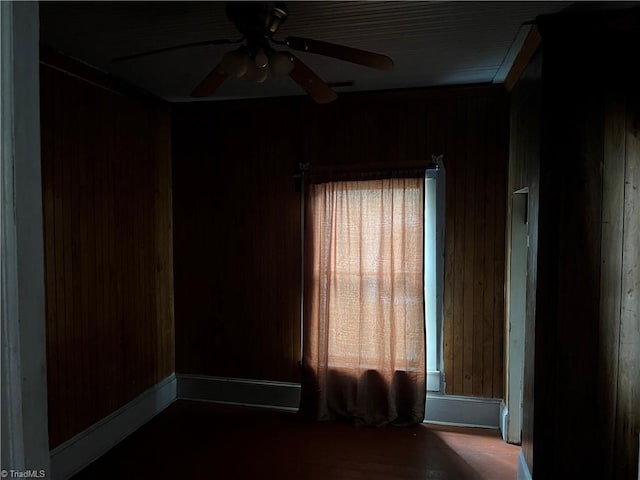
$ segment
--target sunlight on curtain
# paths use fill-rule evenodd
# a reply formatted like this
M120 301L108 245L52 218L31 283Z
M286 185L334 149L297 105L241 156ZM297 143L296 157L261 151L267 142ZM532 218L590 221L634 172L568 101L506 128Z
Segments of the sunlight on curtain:
M391 178L378 180L333 182L310 185L307 212L304 344L303 412L318 419L351 418L366 424L410 424L423 421L425 393L425 346L423 258L424 178Z

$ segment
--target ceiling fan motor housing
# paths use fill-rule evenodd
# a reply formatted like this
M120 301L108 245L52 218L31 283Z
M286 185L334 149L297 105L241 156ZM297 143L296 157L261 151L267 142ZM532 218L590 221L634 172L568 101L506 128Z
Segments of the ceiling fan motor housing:
M239 32L249 39L258 37L269 38L276 32L281 24L287 19L288 15L284 2L228 2L226 6L226 14L229 20L235 25Z

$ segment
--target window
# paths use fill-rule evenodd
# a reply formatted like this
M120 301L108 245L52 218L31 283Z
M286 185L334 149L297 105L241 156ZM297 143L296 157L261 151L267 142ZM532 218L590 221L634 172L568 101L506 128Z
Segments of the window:
M353 417L367 424L411 424L423 421L426 390L425 380L424 237L424 172L414 172L412 176L400 178L364 179L310 184L305 237L305 270L303 380L301 410L311 412L317 418Z
M306 266L305 295L305 349L316 368L412 372L426 377L425 390L442 392L442 334L444 190L444 168L427 169L423 178L341 181L313 184L308 198L307 220L308 226L306 245L309 249Z
M332 285L330 294L333 298L328 307L332 325L328 332L328 366L339 366L359 360L361 368L376 368L378 355L389 356L391 348L397 348L396 361L408 370L423 352L415 343L401 337L395 342L380 342L379 336L384 332L393 335L393 327L389 324L394 316L391 311L401 309L408 312L422 309L423 299L420 287L423 266L416 254L422 240L422 199L412 201L421 208L413 208L406 203L407 198L423 196L422 187L381 188L380 181L347 182L348 188L333 191L336 210L327 217L332 224L326 227L332 231L331 248L325 252L334 259L327 261L328 268L317 271L314 281ZM390 257L391 266L384 265L383 257ZM410 335L423 335L420 330L410 330Z

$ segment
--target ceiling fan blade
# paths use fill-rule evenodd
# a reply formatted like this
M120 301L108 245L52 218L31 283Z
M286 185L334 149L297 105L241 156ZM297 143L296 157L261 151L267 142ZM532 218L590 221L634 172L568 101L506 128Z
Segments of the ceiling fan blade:
M288 75L305 90L309 96L318 103L322 104L331 102L337 98L337 94L321 79L308 67L300 60L292 54L288 53L291 56L294 67Z
M222 45L225 44L234 44L242 42L245 37L233 41L224 39L218 40L211 40L187 43L158 49L150 50L133 54L117 57L112 59L112 62L119 62L145 56L152 55L174 50L187 48L197 46Z
M217 65L200 83L193 91L191 94L192 97L205 97L213 95L215 92L227 78L228 74L224 71L220 65Z
M290 36L285 39L286 45L295 50L303 51L327 56L366 66L381 70L392 70L394 65L392 59L388 56L345 46L326 42L299 37Z

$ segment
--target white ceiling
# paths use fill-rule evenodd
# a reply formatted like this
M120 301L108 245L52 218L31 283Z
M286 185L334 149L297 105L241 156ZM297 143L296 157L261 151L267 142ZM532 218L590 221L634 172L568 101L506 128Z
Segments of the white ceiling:
M292 34L386 54L394 60L395 66L392 72L379 71L339 60L301 52L295 53L326 82L355 82L352 87L336 88L340 92L391 89L493 82L502 82L529 27L522 27L539 15L559 11L577 2L479 1L474 2L452 1L288 1L289 17L274 37L280 39ZM225 16L225 2L45 2L40 3L41 43L126 80L141 88L170 101L191 101L190 92L234 45L195 47L114 63L115 57L178 44L223 38L236 39L239 34ZM229 78L212 99L222 99L300 95L305 93L290 78L269 78L264 84L251 83L243 78Z

